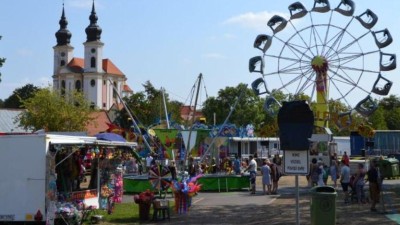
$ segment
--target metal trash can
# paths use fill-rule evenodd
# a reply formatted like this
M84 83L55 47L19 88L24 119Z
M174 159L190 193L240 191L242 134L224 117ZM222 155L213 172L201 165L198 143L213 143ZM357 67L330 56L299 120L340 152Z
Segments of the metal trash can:
M315 187L310 190L311 194L310 208L311 212L311 225L336 225L336 198L337 194L335 188L328 186L322 186L320 187Z

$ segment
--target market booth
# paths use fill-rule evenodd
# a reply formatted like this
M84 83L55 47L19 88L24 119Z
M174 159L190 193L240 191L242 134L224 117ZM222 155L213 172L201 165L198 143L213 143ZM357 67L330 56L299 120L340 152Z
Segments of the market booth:
M25 221L26 225L35 220L35 224L64 224L69 221L77 220L90 210L99 208L109 210L110 202L121 202L123 193L122 160L134 150L137 143L99 140L95 137L46 134L33 134L31 135L12 135L0 136L0 177L2 181L0 185L1 190L0 197L0 221ZM82 171L81 162L87 155L91 155L91 165L86 172L86 176L82 177Z

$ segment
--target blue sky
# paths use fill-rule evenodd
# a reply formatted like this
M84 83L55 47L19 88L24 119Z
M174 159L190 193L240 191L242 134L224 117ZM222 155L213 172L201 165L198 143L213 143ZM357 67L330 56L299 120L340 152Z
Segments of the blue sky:
M278 1L256 0L125 0L95 0L96 10L99 19L98 24L103 30L101 40L105 43L103 56L112 60L127 77L129 86L135 91L143 91L142 84L149 80L157 88L164 87L171 98L189 104L190 92L199 73L204 75L204 85L200 101L205 101L206 91L209 96L217 96L218 91L228 86L237 86L240 82L249 84L259 76L248 72L248 59L261 53L252 47L256 36L262 33L271 34L271 30L267 27L267 22L275 13L288 17L288 5L296 1L282 0ZM11 95L12 91L29 83L39 86L47 86L52 83L53 55L52 47L56 45L55 33L59 28L59 21L64 1L68 27L72 35L71 44L74 48L74 57L83 57L83 43L86 39L85 28L88 26L92 0L2 0L0 10L0 35L3 36L0 42L0 56L8 59L1 69L0 99L4 99ZM375 12L379 18L376 29L388 28L395 41L383 51L398 54L400 35L398 11L400 1L396 0L377 1L373 0L357 0L355 15L359 15L368 8ZM400 95L400 80L397 70L385 73L385 77L395 82L390 94ZM301 1L307 9L311 10L314 0ZM266 67L272 71L275 66L266 63ZM270 83L269 88L277 88L279 84ZM331 1L331 6L336 7L339 1ZM363 98L355 94L349 98ZM370 78L369 83L373 82L376 78ZM279 52L279 48L270 50ZM299 24L308 22L300 20ZM290 34L282 33L283 37ZM356 30L354 35L359 35Z

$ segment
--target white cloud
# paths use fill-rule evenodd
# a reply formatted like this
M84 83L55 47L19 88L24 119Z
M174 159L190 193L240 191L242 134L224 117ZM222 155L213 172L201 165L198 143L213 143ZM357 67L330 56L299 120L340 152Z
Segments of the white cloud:
M261 12L249 12L239 15L230 18L224 21L223 24L237 24L241 26L246 28L253 29L260 32L266 30L268 20L273 17L271 16L277 15L281 16L287 19L289 18L289 14L288 13L278 12L272 12L265 11Z
M218 53L207 53L202 55L203 58L216 59L223 59L227 58L223 55Z

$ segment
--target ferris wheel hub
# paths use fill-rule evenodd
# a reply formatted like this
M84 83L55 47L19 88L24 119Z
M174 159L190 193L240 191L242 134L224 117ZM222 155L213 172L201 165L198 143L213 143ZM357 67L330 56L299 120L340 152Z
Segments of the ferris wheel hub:
M326 73L328 69L328 63L325 57L321 56L315 56L311 62L311 65L313 69L316 73Z

